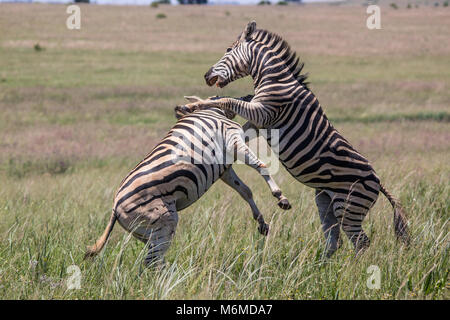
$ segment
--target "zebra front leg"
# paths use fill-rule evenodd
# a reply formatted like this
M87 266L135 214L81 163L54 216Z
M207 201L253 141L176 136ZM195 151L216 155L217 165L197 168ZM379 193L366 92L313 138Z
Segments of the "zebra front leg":
M273 195L279 199L279 203L278 204L282 209L287 210L291 208L291 205L290 205L288 200L282 194L281 190L277 185L273 178L270 176L264 166L264 167L260 167L256 168L258 171L263 177L271 190ZM247 121L242 127L243 131L247 133L247 130L258 130L258 129L254 124L249 121ZM251 136L250 135L249 140L251 140L257 136ZM247 148L250 153L250 149Z
M269 173L267 169L265 164L255 156L245 143L241 135L239 134L233 135L232 144L233 152L234 150L235 159L238 159L256 170L260 173L269 187L272 193L272 195L278 199L278 206L284 210L287 210L291 208L291 206L287 198L283 195L281 190L276 183Z
M176 108L184 110L184 113L189 113L199 109L202 109L211 107L222 108L220 109L231 111L252 122L256 126L260 128L265 127L272 123L273 119L275 119L280 109L279 106L262 104L261 102L253 101L249 101L233 98L225 98L198 100L191 99L194 97L186 97L191 103L181 106L177 106ZM199 99L196 96L195 99Z
M283 195L281 190L278 186L273 178L268 172L267 168L264 166L265 167L260 167L256 169L264 179L269 187L272 193L272 195L278 199L278 206L284 210L288 210L292 208L287 198Z
M263 216L260 212L253 199L252 191L250 189L237 175L231 166L222 174L221 178L226 184L238 192L241 196L250 206L252 211L253 217L259 224L258 230L261 234L266 236L269 230L269 226L264 220Z

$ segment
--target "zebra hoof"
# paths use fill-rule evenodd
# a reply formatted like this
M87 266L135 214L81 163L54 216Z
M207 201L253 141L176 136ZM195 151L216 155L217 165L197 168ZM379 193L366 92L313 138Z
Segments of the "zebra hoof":
M269 225L265 223L263 223L259 225L258 230L262 235L267 236L269 231Z
M336 249L328 249L326 252L326 258L329 259L333 256L336 251Z
M288 210L291 209L291 206L287 198L284 198L282 199L278 202L278 206L284 210Z

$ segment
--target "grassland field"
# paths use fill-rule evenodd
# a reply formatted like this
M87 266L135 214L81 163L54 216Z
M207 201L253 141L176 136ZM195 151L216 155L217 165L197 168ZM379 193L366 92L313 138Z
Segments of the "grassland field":
M148 7L81 5L81 30L68 30L65 23L68 16L65 5L25 4L0 4L0 299L449 299L450 135L450 49L448 38L450 11L449 7L428 5L419 1L417 6L407 10L405 2L395 10L385 2L381 3L381 30L366 29L366 7L360 4L284 6L171 6ZM162 270L140 270L145 247L117 225L100 257L88 262L82 261L85 248L94 242L104 229L110 214L114 193L122 179L152 148L175 123L172 107L183 102L183 95L216 95L242 96L252 92L251 78L239 80L221 90L204 85L203 75L252 18L261 27L281 34L299 54L309 75L310 86L334 125L359 151L370 159L386 187L401 200L408 213L413 241L409 250L398 243L393 233L392 208L382 195L363 224L372 241L370 249L356 260L349 240L329 261L322 259L324 241L314 200L314 191L298 183L282 168L274 177L294 207L288 212L281 211L258 175L243 165L235 166L237 172L253 191L257 203L272 228L267 239L260 236L245 201L219 181L196 203L182 212L174 241L167 255L168 266ZM67 268L73 264L80 268L81 288L69 290ZM367 267L377 265L381 273L380 289L369 289Z

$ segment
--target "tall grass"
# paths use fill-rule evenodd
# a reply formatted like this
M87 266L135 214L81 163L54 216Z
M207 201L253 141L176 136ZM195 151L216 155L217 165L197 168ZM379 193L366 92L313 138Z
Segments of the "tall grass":
M7 176L5 180L7 187L0 191L0 213L2 217L0 257L1 282L0 293L2 297L16 299L67 298L148 299L363 299L423 298L428 299L448 298L448 277L449 185L445 179L427 178L417 181L412 176L401 182L409 187L392 191L400 196L408 211L413 241L410 248L406 248L395 239L392 223L392 209L387 201L380 198L363 225L373 241L369 250L356 258L349 241L345 239L343 247L330 260L323 257L323 241L312 190L296 185L283 170L278 179L284 180L284 189L295 209L287 212L280 211L274 201L267 202L269 192L260 185L259 178L239 167L238 172L253 187L256 197L271 228L269 236L265 238L260 235L248 209L242 200L235 201L236 195L230 194L224 185L216 186L200 201L180 214L180 221L175 238L166 258L166 266L161 269L146 269L141 265L146 253L146 247L117 226L107 246L98 257L91 261L82 262L84 247L93 242L105 227L110 210L109 206L121 167L109 167L81 170L56 176L43 176L40 182L26 177L20 182ZM78 265L81 271L81 289L67 290L67 267L71 265ZM370 275L366 269L371 265L379 266L381 273L381 289L369 289L366 284Z

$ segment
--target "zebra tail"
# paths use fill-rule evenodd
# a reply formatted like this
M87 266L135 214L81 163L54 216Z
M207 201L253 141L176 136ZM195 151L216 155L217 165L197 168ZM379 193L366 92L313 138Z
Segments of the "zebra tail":
M394 210L394 223L395 233L398 239L402 240L405 245L409 246L410 242L410 237L408 227L408 223L406 214L403 208L400 203L400 201L393 196L380 184L380 191L384 194L391 204Z
M113 211L110 220L105 230L101 236L96 242L93 246L88 246L86 252L84 256L84 260L88 258L96 256L102 249L104 246L112 230L117 219L117 218L113 209Z

